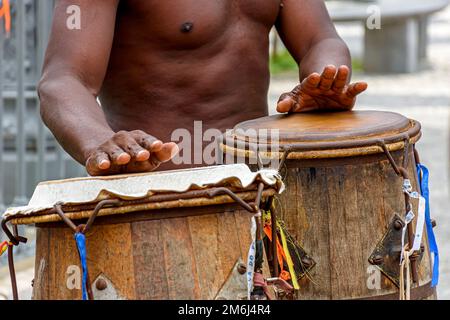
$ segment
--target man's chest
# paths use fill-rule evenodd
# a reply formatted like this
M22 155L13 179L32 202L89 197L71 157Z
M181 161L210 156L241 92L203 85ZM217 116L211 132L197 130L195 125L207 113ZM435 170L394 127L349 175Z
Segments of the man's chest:
M129 22L138 25L140 29L144 29L150 38L177 43L185 40L202 43L206 43L238 25L244 28L256 28L265 27L269 29L273 26L279 13L281 0L171 0L167 1L153 0L122 0L118 13Z

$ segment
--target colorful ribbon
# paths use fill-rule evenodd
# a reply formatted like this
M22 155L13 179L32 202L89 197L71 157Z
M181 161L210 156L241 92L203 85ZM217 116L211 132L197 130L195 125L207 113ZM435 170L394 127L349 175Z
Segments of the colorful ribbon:
M2 256L4 252L8 249L8 246L12 245L12 243L7 241L4 241L0 243L0 256Z
M419 178L420 182L421 195L425 198L425 222L427 230L428 237L428 241L430 250L434 257L433 266L432 281L431 286L434 287L438 284L439 272L439 257L438 248L432 226L430 214L429 195L429 189L428 185L429 175L429 171L426 166L421 164L417 164L417 174Z
M9 32L10 34L11 26L11 22L10 5L9 0L0 0L0 4L2 4L2 6L0 8L0 20L3 16L5 21L4 23L5 25L5 30L8 36Z
M84 300L88 300L87 289L87 262L86 255L87 257L86 244L86 239L84 234L79 232L77 232L74 237L76 242L77 247L81 263L82 269L82 299Z

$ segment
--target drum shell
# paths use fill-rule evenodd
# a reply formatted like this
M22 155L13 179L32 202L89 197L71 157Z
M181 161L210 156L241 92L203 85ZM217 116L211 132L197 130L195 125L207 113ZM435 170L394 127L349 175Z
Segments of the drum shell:
M286 187L286 191L279 196L279 214L286 224L288 230L317 263L310 275L314 282L305 277L300 282L299 299L398 299L398 288L373 265L369 261L372 252L385 233L396 212L402 218L406 212L401 178L397 176L384 154L368 156L335 159L297 160L288 160L284 171ZM425 229L422 242L425 248L421 261L417 263L419 283L412 286L412 299L436 299L435 290L430 287L431 277L431 260ZM418 190L414 157L412 151L409 155L408 171L414 190ZM392 154L397 163L402 163L403 149ZM418 200L412 199L413 211L417 214ZM411 222L415 226L416 218Z
M100 274L110 280L117 295L111 299L214 299L239 258L246 262L248 249L251 243L250 232L250 222L252 214L235 204L224 204L211 206L194 208L161 209L150 212L136 212L131 215L98 217L92 230L87 233L87 260L91 284ZM80 262L72 232L64 223L37 223L36 264L33 294L33 299L81 299L81 290L74 287L73 269L79 268Z
M285 192L277 197L275 213L283 219L288 231L306 251L316 263L309 276L301 278L298 299L399 299L398 287L380 271L379 267L370 263L369 258L388 230L394 215L405 218L405 202L403 190L403 179L395 173L382 147L383 142L398 165L402 165L405 147L409 145L407 170L414 190L419 190L413 147L421 137L420 123L397 114L371 111L345 113L276 115L248 121L240 124L221 138L222 158L225 163L235 157L255 166L257 152L262 160L283 158L283 154L287 151L287 159L280 171L286 186ZM431 287L431 260L426 231L424 230L422 243L425 249L417 265L418 283L412 284L411 299L436 299L435 289ZM279 143L274 149L269 139L258 139L259 130L279 129ZM412 198L412 208L417 217L418 201ZM416 217L411 223L415 227ZM244 133L251 128L254 132Z

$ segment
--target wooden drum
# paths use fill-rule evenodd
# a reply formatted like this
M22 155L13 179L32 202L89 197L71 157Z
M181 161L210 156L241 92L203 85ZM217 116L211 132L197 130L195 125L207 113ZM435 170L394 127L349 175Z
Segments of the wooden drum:
M82 272L73 230L61 220L60 212L80 230L89 225L88 218L98 215L86 231L88 287L90 297L96 299L242 299L247 297L247 285L244 265L252 242L250 233L252 213L242 206L254 202L260 189L263 200L277 193L282 184L274 171L251 172L245 164L112 177L84 178L40 183L27 207L9 209L5 216L11 224L35 224L37 228L36 261L33 299L81 299Z
M259 151L260 159L280 159L280 171L286 185L286 191L278 196L279 201L275 201L274 210L285 224L288 231L316 263L309 276L299 279L298 299L399 299L399 285L406 286L400 279L400 256L402 245L402 232L405 227L404 244L411 244L414 238L419 201L403 191L404 182L410 181L413 191L420 191L418 186L414 145L421 136L419 123L395 113L370 111L352 111L332 113L307 113L270 116L241 123L223 137L221 144L225 156L240 156L248 161L255 158L255 150ZM421 248L410 256L410 299L435 299L435 289L431 287L431 263L426 231L424 229ZM272 129L279 129L271 138L262 140L258 133ZM406 226L406 213L411 209L416 217ZM276 263L271 262L272 272L276 272Z

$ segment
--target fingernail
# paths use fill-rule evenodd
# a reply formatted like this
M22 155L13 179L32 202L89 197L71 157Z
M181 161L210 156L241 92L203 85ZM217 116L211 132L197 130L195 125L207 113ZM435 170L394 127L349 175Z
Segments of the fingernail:
M159 144L162 144L163 142L159 140L157 140L153 142L151 146L152 147L154 147Z
M129 154L127 153L122 153L122 155L121 153L117 159L120 162L125 163L129 162L129 161L131 158Z
M107 169L109 167L110 163L108 160L102 160L99 164L99 168L102 169Z
M147 160L149 158L150 154L147 150L142 150L138 152L136 156L139 159L143 161Z

